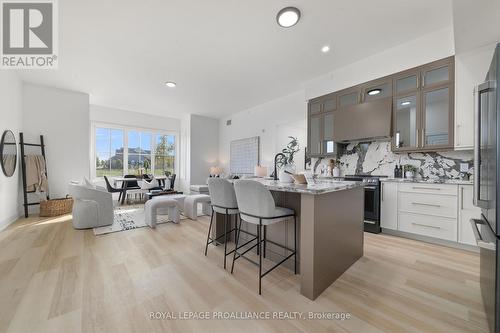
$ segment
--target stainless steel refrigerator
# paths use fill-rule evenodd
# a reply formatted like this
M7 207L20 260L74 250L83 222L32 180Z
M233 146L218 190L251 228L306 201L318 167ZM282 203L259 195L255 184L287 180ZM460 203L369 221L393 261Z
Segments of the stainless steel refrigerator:
M494 56L484 83L480 84L476 90L475 127L474 154L474 204L482 209L481 219L470 220L480 251L480 279L481 291L489 326L491 332L500 332L500 262L497 250L500 243L500 221L498 203L500 184L500 97L498 93L500 74L500 43L495 50Z

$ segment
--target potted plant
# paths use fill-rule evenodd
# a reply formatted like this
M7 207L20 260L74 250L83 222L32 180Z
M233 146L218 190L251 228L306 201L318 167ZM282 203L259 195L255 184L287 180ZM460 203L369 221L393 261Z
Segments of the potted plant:
M418 169L415 166L411 165L406 165L404 166L405 174L405 178L410 178L410 179L414 178L416 173Z
M296 174L296 167L294 163L294 156L299 150L300 152L300 147L297 138L290 136L289 137L291 140L287 145L281 152L283 154L278 157L276 165L279 167L279 178L280 182L289 183L294 181L292 174Z

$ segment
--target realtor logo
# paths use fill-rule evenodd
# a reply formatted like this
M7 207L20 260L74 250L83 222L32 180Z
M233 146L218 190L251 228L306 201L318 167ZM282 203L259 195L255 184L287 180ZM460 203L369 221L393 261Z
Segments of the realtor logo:
M57 68L57 17L56 4L55 0L34 0L27 2L8 0L0 0L1 6L2 27L1 58L1 67L4 69L32 69L39 68L43 69L52 68Z

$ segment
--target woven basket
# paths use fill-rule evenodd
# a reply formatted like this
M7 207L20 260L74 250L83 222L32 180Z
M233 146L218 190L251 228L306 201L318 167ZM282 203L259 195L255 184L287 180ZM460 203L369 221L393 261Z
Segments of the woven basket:
M69 197L65 197L67 198L53 199L49 200L40 202L40 211L39 215L42 217L52 217L67 214L72 212L73 202L73 198Z

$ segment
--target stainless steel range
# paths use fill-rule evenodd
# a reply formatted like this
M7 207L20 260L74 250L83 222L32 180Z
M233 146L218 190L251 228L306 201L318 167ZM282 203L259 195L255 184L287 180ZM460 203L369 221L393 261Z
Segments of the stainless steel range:
M385 178L386 176L357 175L348 175L344 176L345 180L354 181L362 181L365 185L365 201L364 205L365 209L364 214L364 230L368 232L375 233L381 233L380 220L380 203L381 187L380 178Z

